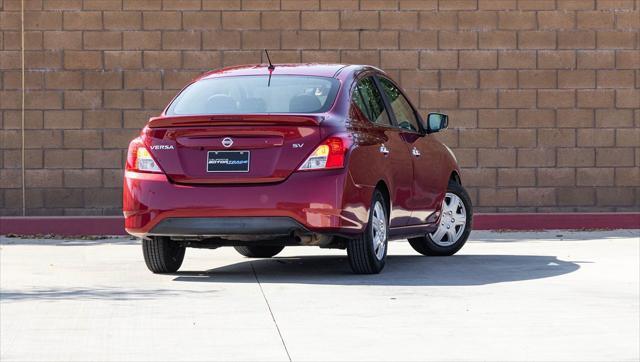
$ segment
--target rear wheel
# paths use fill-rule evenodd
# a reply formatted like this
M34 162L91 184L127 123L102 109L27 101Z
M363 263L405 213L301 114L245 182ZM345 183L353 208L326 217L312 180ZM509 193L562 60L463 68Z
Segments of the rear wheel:
M441 220L437 230L424 236L415 238L410 238L409 242L413 249L424 255L433 256L449 256L454 254L461 249L466 242L472 229L472 205L469 197L465 189L459 184L455 182L451 182L449 186L443 202Z
M272 257L276 255L284 249L284 246L274 246L263 245L259 246L236 246L234 247L237 252L246 257L253 258L267 258Z
M154 237L150 240L144 239L142 241L142 246L145 262L149 270L155 273L172 273L177 271L180 267L183 261L186 247L180 246L175 242L171 241L168 237Z
M388 209L384 199L380 191L376 190L374 196L369 215L369 221L364 233L359 238L351 240L347 246L347 251L350 265L353 271L358 274L378 274L384 267L387 253L388 235Z

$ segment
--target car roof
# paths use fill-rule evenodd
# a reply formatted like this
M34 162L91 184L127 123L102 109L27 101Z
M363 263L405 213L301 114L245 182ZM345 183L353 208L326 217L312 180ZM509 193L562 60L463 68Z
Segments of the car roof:
M315 76L332 77L337 78L340 73L347 68L355 70L364 67L355 65L339 64L311 63L291 63L289 64L276 64L272 74L275 75L302 75ZM250 65L244 65L227 67L205 73L195 80L229 76L266 75L269 74L268 64L254 64Z

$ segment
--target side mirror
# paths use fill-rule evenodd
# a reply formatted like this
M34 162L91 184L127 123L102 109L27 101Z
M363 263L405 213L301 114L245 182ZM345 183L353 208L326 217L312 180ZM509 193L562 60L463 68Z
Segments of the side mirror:
M436 113L429 113L427 117L427 123L426 127L424 127L427 131L427 133L434 133L447 128L448 126L448 117L446 114Z

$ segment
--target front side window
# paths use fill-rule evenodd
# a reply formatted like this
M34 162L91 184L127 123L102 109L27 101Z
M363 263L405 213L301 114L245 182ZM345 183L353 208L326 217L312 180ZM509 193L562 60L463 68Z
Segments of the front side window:
M393 83L386 79L380 77L380 84L388 99L399 127L405 129L416 132L420 132L420 129L416 115L411 105L401 92Z
M308 76L273 75L269 81L269 75L263 76L234 76L205 79L193 83L178 95L167 110L167 115L237 114L288 113L322 113L328 111L335 99L339 86L339 81L333 78Z
M382 97L371 77L367 77L359 81L354 89L352 97L354 102L359 109L371 122L382 125L390 126L391 122L385 109Z

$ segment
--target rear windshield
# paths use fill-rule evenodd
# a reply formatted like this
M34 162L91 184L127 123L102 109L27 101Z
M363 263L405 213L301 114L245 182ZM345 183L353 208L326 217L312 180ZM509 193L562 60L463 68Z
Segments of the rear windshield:
M269 82L269 75L263 76L241 76L212 78L195 82L185 89L172 103L167 111L168 115L226 114L285 113L319 113L326 112L332 105L339 87L339 82L333 78L308 76L273 75Z

